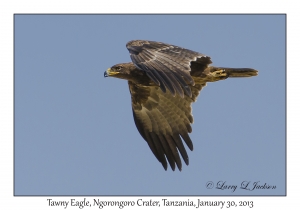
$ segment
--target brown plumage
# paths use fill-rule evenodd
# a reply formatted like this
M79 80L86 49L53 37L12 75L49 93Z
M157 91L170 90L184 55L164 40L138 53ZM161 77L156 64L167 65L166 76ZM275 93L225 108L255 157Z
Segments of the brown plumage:
M250 68L229 68L208 66L212 63L210 57L184 48L159 42L137 40L128 42L126 46L129 50L132 62L118 64L111 67L104 73L105 77L110 76L128 80L129 88L131 94L133 115L135 123L142 137L145 139L153 153L167 171L167 160L174 171L177 166L180 171L182 166L180 155L186 164L189 165L189 159L182 141L182 138L191 151L193 149L193 145L189 135L192 131L191 124L193 120L191 105L195 101L201 90L206 84L206 82L213 82L226 79L229 77L249 77L257 75L257 71Z

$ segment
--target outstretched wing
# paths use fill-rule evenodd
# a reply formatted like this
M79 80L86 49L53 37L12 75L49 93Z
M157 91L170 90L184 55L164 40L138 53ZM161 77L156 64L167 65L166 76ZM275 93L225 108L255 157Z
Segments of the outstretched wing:
M182 141L182 138L191 151L193 149L193 145L188 133L192 132L191 124L193 121L191 103L195 101L200 91L205 85L205 83L192 86L190 86L191 90L191 98L185 95L183 99L177 94L174 98L170 92L163 93L161 89L157 86L143 86L137 85L129 81L129 85L132 101L132 106L135 123L142 137L145 139L153 153L162 164L165 170L167 170L167 159L172 169L175 170L175 163L180 171L182 169L182 165L179 152L187 165L189 164L188 156Z
M164 93L168 89L174 97L177 92L183 99L185 93L190 97L192 97L192 92L188 84L193 85L195 84L193 79L190 74L190 63L193 61L202 62L200 61L206 62L203 64L207 65L211 63L210 58L206 55L176 46L167 44L160 42L138 40L127 42L126 46L130 53L131 59L136 66L140 69L146 72L149 77L158 85ZM201 59L203 58L209 58L207 59Z

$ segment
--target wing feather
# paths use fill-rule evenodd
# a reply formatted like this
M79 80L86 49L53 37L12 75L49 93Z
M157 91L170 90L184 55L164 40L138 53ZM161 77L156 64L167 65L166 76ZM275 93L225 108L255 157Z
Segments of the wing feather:
M159 160L162 164L165 170L167 170L167 164L164 153L165 153L161 144L160 140L159 140L157 135L155 133L151 132L150 131L147 135L149 140L152 141L155 147L156 151L158 155Z
M163 92L166 92L166 88L171 92L174 97L177 92L183 99L184 95L183 92L185 92L187 96L191 97L192 95L190 87L188 84L192 85L196 84L190 74L191 69L190 66L192 61L198 62L199 61L205 61L204 65L211 63L210 58L206 55L173 45L166 44L161 42L148 41L142 40L134 40L127 43L126 46L130 53L130 56L134 64L140 69L146 72L149 77L158 85L159 85ZM204 57L208 59L200 59Z
M196 99L200 91L205 84L197 84L194 86L190 86L192 94L192 98L185 95L183 98L178 95L174 96L169 92L164 93L158 86L142 86L128 81L132 100L132 108L135 122L138 129L143 138L145 139L153 153L166 170L167 168L167 161L174 171L176 167L180 170L182 169L182 165L180 155L186 164L189 165L189 160L188 155L182 141L184 141L190 150L193 150L193 145L188 133L192 132L191 125L193 121L191 105Z

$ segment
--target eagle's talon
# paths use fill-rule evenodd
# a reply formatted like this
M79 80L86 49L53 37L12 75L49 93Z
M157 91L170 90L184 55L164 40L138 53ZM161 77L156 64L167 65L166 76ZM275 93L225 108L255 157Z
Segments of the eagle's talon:
M215 77L220 77L225 76L226 78L227 74L225 71L225 69L222 69L212 72L212 76Z

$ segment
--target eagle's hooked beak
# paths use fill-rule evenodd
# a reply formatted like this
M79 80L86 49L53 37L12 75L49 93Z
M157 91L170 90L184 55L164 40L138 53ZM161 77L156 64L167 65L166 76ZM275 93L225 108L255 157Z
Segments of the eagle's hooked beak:
M111 68L108 68L104 73L104 77L114 76L113 75L119 74L119 72L111 71Z
M110 74L111 68L108 68L104 73L104 77L106 77L110 76Z
M109 76L106 70L104 73L104 77L108 77Z

